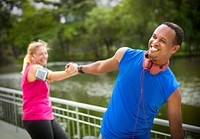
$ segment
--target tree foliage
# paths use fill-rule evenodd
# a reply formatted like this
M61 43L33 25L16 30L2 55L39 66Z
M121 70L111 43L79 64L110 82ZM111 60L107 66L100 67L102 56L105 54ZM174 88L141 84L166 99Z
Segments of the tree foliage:
M57 1L35 0L14 0L5 0L0 2L0 60L1 64L13 63L21 61L26 52L27 47L30 42L39 39L47 41L52 49L50 52L50 61L73 60L93 60L110 57L118 47L127 46L134 48L139 48L146 49L148 40L156 26L165 21L175 22L183 28L185 32L185 38L182 50L184 54L195 55L199 55L200 51L199 41L200 35L200 4L199 0L170 0L166 1L160 0L121 0L116 6L104 5L98 6L95 0L63 0Z

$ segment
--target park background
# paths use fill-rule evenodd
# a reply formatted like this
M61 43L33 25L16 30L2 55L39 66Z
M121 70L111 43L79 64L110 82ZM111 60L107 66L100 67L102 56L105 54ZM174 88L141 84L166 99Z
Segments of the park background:
M49 52L49 61L46 67L52 70L64 70L65 64L71 61L81 64L86 64L98 60L108 58L113 55L118 48L126 46L136 49L147 49L147 43L155 28L163 22L170 21L178 24L184 29L185 37L181 50L173 56L170 62L170 67L180 83L180 88L182 96L182 101L183 123L200 126L200 44L200 0L106 0L15 0L4 0L0 2L0 86L21 90L20 84L22 63L29 43L40 39L46 41L51 49ZM98 76L82 74L59 82L55 82L51 84L51 96L68 100L86 103L99 106L107 107L111 96L113 87L118 71ZM160 110L157 116L158 118L167 119L166 105L163 105Z
M116 0L37 0L4 0L0 2L0 64L3 65L12 63L22 63L25 54L29 43L39 39L47 41L52 51L49 52L49 62L54 61L80 61L104 59L113 55L117 48L125 46L134 48L147 49L148 40L157 26L163 22L168 21L175 22L183 28L185 32L185 37L184 42L180 51L176 56L200 56L200 1L198 0Z

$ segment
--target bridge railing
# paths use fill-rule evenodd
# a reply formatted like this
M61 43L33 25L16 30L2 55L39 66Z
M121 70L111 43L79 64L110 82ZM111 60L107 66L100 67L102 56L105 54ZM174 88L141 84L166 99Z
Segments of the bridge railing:
M53 106L53 111L54 115L61 125L65 131L69 134L72 139L96 139L99 135L102 119L103 114L106 110L106 108L77 102L52 97L49 99L51 99ZM16 125L16 133L19 126L23 128L22 119L21 121L22 113L22 92L18 90L11 89L2 87L0 87L0 120L1 120L5 121L14 125ZM154 123L154 125L159 126L159 128L153 129L151 138L170 138L169 130L168 132L169 122L166 120L155 118ZM185 137L191 139L200 138L200 127L186 124L183 124L183 128L185 133ZM158 129L164 129L164 131L162 130L159 131Z

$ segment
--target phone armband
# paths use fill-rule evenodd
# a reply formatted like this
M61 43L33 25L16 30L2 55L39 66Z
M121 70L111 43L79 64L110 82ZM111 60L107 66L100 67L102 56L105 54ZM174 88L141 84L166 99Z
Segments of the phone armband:
M37 68L36 71L35 76L36 78L41 80L44 81L47 79L48 71L48 69L44 68Z

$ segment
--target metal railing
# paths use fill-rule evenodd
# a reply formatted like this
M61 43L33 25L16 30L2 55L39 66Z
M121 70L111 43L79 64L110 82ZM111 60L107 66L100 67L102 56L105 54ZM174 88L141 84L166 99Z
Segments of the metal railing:
M53 111L54 115L61 125L65 131L69 134L72 139L94 139L98 137L99 135L102 119L103 113L105 112L106 108L82 103L51 97L50 99L51 99L53 106ZM22 104L22 92L18 90L11 89L2 87L0 87L0 120L1 120L5 121L14 125L16 125L16 133L18 127L22 127L23 129L22 119L21 121L22 111L21 112ZM162 127L160 128L154 129L150 132L152 132L151 138L170 138L170 136L169 131L167 131L169 126L169 122L166 120L155 118L154 123L154 125ZM196 138L200 138L200 127L186 124L183 124L183 128L185 133L185 137L188 138L194 139ZM162 129L165 131L158 131L158 129Z

